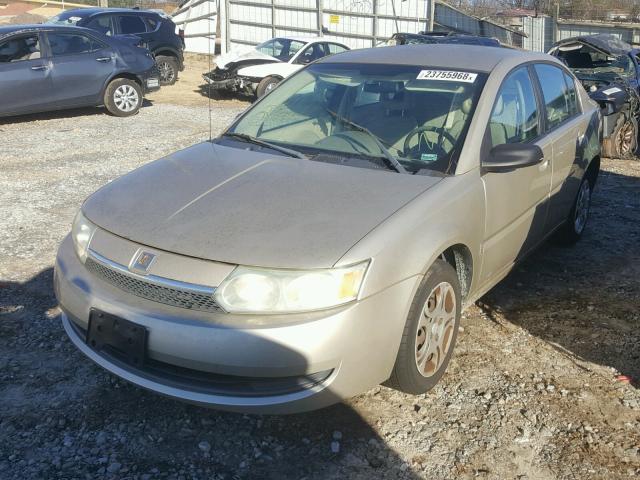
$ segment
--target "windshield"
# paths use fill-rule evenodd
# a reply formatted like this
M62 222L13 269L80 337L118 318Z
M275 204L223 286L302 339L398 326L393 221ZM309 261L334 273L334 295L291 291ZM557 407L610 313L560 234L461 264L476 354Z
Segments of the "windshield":
M585 72L590 71L606 73L611 73L626 77L634 74L634 63L628 55L608 55L585 45L577 47L567 47L559 49L557 54L567 65L571 69Z
M409 172L415 173L424 169L452 173L486 76L475 72L447 71L416 66L324 63L313 65L290 78L266 96L229 129L230 133L241 134L302 152L312 160L349 164L349 159L380 159L376 162L351 162L355 166L383 168L399 164Z
M284 62L288 62L305 44L304 42L300 41L282 38L274 38L256 46L256 50L264 54L272 56Z
M45 23L47 24L64 25L75 25L83 18L78 16L70 16L67 14L63 13L58 15L49 18Z

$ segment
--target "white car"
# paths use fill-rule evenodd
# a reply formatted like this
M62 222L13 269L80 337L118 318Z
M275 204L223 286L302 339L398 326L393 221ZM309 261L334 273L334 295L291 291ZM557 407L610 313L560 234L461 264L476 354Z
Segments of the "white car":
M216 68L212 71L204 74L203 78L214 89L243 93L260 97L272 90L279 82L315 60L331 55L349 50L346 45L320 37L275 37L249 50L238 51L220 56L216 62Z

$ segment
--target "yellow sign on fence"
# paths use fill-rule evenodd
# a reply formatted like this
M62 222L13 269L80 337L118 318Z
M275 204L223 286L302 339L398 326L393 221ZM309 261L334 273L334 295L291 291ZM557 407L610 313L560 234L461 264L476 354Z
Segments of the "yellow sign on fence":
M330 15L330 24L338 24L340 19L339 15Z

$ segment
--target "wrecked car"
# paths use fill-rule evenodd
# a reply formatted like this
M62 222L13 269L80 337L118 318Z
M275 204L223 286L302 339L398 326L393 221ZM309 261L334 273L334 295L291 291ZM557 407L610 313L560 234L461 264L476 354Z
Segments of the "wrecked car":
M392 37L376 46L395 46L419 44L435 44L439 43L452 44L481 45L484 46L501 47L500 42L494 38L460 34L431 32L409 33L398 32L393 34Z
M349 50L348 46L319 37L277 37L269 40L248 51L233 53L221 56L216 62L216 68L212 71L204 74L203 78L212 89L229 91L249 95L255 95L259 98L270 91L281 81L310 63L324 57Z
M581 82L591 98L598 103L601 109L603 133L602 152L603 156L614 158L626 158L635 156L638 146L638 118L640 114L639 75L639 59L640 51L627 43L610 34L600 34L568 38L556 43L549 53L564 62Z

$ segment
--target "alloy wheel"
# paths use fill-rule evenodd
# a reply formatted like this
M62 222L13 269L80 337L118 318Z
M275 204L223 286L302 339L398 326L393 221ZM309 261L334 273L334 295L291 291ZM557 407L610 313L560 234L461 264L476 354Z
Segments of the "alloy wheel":
M415 351L415 360L419 373L425 377L431 377L438 371L444 362L452 345L456 318L456 296L452 285L447 282L442 282L431 291L421 313L416 334Z
M576 202L574 224L574 229L577 234L581 234L586 225L588 217L590 205L590 198L591 194L589 181L584 180L581 185Z
M161 81L164 83L172 83L175 79L176 73L172 65L168 62L164 61L159 64L158 67L159 68Z

